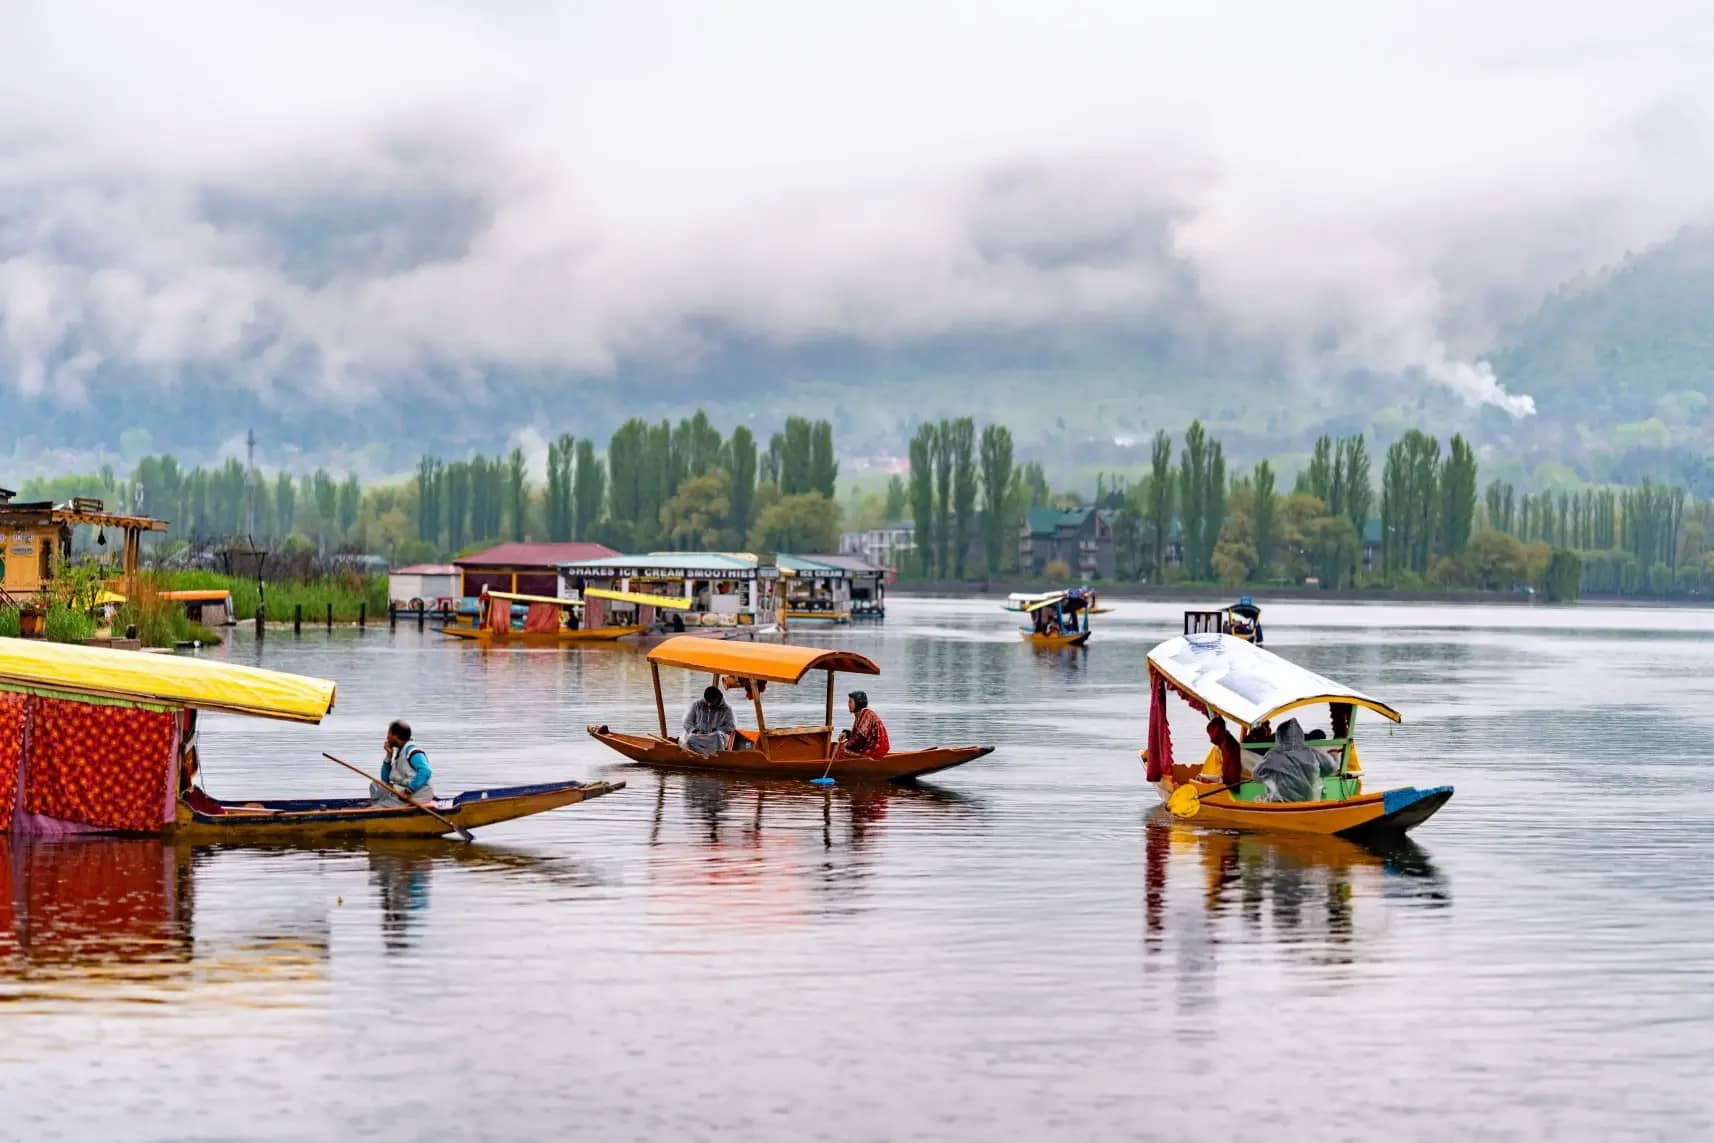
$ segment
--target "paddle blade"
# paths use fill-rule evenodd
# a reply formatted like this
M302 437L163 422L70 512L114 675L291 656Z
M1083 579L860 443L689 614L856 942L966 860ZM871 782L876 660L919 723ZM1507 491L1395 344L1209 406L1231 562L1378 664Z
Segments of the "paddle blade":
M1198 792L1193 785L1186 783L1173 790L1166 802L1167 809L1173 816L1183 819L1193 818L1200 811L1201 803Z
M810 779L810 784L825 787L829 787L835 785L835 780L827 776Z

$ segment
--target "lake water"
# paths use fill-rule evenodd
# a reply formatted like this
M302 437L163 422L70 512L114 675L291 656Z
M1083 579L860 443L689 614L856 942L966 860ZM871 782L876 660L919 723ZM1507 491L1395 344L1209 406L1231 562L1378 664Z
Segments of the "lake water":
M633 650L484 651L412 629L240 635L209 656L338 679L338 711L317 729L210 716L201 737L210 791L224 798L362 792L321 750L374 763L388 719L407 716L432 756L439 792L571 777L622 778L629 788L599 800L484 831L477 843L199 850L139 840L0 847L10 893L0 892L0 1138L329 1138L1160 1139L1707 1138L1714 1126L1714 613L1680 610L1277 605L1266 609L1269 649L1392 700L1405 724L1358 720L1369 785L1455 784L1457 796L1397 850L1223 833L1164 820L1140 768L1145 650L1178 629L1179 607L1120 601L1084 653L1039 654L1021 643L998 603L894 599L888 621L826 636L877 658L884 674L866 685L896 744L992 742L996 753L909 790L671 777L624 766L584 733L589 722L647 730L654 720L646 664ZM819 721L819 693L770 692L770 722ZM699 682L666 676L675 720ZM1177 741L1201 741L1187 718Z

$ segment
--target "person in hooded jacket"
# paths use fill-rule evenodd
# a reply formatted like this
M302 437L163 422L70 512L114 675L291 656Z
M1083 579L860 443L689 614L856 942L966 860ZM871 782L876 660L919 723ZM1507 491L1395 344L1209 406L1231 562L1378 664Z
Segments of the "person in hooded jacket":
M1306 744L1303 731L1296 719L1288 719L1276 729L1274 746L1253 769L1253 778L1264 785L1266 791L1256 800L1271 802L1303 802L1320 800L1323 778L1334 773L1337 767L1328 755Z

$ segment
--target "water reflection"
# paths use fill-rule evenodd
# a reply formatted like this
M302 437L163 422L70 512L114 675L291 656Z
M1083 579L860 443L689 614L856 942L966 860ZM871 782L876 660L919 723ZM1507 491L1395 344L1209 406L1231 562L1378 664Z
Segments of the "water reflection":
M260 998L244 990L224 992L219 986L246 986L268 981L300 982L322 977L328 954L328 933L325 915L231 938L197 939L194 900L198 857L191 848L150 838L98 838L25 841L0 837L0 963L6 972L0 983L0 1002L106 1000L158 1004L170 993L194 992L199 1001L260 1002Z
M1317 964L1348 964L1356 960L1363 944L1362 902L1367 899L1408 900L1431 908L1450 904L1450 885L1423 848L1404 836L1369 845L1334 837L1234 832L1202 828L1176 820L1158 808L1145 823L1144 888L1145 946L1151 954L1162 950L1172 924L1168 887L1172 869L1179 868L1197 889L1202 936L1210 947L1226 943L1271 943L1305 952Z
M761 927L795 923L819 915L849 914L863 907L863 892L881 855L876 850L894 816L974 818L982 813L981 801L929 783L816 787L804 782L691 775L656 775L648 839L654 901L675 911L687 903L693 907L678 920Z
M254 1004L299 1002L291 991L258 992L254 986L296 985L326 979L332 914L345 900L333 892L297 894L283 916L267 911L253 887L244 906L225 899L198 912L198 885L252 877L267 864L269 876L299 882L306 871L363 863L379 914L383 947L389 955L412 950L431 901L430 885L438 870L455 869L528 882L535 893L545 886L584 888L608 883L600 871L563 859L436 839L309 847L289 845L190 845L157 839L96 837L43 840L0 837L0 1002L79 1001L159 1003L183 993L197 1001Z

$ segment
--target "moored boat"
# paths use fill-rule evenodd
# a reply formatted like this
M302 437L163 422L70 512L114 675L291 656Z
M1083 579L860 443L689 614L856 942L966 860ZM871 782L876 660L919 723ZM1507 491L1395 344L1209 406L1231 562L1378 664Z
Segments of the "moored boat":
M838 781L895 781L915 778L956 766L991 753L992 746L942 746L886 753L883 757L835 757L833 723L836 673L878 675L880 670L873 661L852 651L775 644L720 642L681 637L666 641L649 652L659 734L627 734L599 725L587 727L590 735L636 763L662 768L809 779L826 775ZM659 668L664 665L712 675L716 682L749 694L755 708L756 730L739 730L731 747L704 755L691 751L669 732ZM796 685L811 671L826 671L825 721L822 725L768 728L761 695L767 683Z
M689 608L689 601L677 598L590 589L585 597L620 601L632 609L625 614L633 621L616 621L602 608L590 608L584 598L562 598L498 591L486 591L479 598L477 615L470 624L450 624L437 630L448 636L486 644L516 644L530 646L550 646L594 642L610 642L644 633L648 626L635 619L639 605L681 611ZM520 604L527 609L521 618L513 616L514 608ZM603 617L592 623L583 622L591 611Z
M1141 753L1148 777L1170 809L1204 824L1244 829L1278 830L1359 838L1403 832L1426 820L1453 796L1452 786L1365 791L1354 733L1357 710L1368 710L1396 723L1402 716L1388 704L1287 661L1238 636L1209 632L1178 636L1154 648L1148 656L1150 695L1149 744ZM1303 745L1320 753L1331 772L1319 780L1318 796L1308 800L1271 801L1265 783L1254 780L1252 769L1275 744L1270 726L1275 718L1326 707L1330 725L1326 737L1310 739ZM1242 781L1232 788L1222 784L1220 748L1212 746L1199 764L1178 763L1166 717L1169 691L1203 714L1218 715L1235 725L1242 752Z
M229 714L315 724L334 708L335 684L331 681L192 659L0 638L0 833L47 835L106 833L169 835L197 841L306 840L373 836L429 837L529 815L613 792L624 784L561 782L473 791L429 804L434 813L415 805L378 806L367 799L219 801L194 784L201 770L196 723L202 714Z

